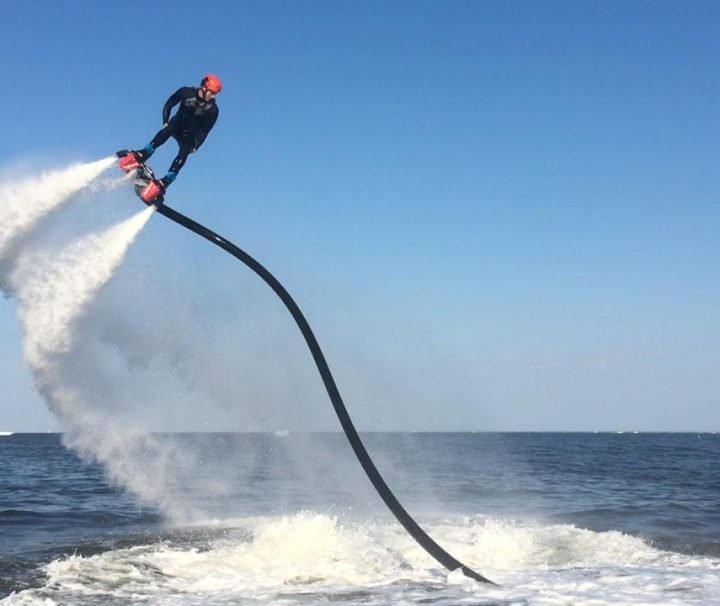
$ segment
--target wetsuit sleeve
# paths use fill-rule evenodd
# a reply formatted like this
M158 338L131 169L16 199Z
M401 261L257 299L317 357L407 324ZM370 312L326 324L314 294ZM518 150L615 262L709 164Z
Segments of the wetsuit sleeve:
M214 109L206 115L203 121L202 128L198 132L196 136L195 146L195 150L200 148L210 131L216 123L219 113L218 107L214 105Z
M183 100L185 96L185 91L186 87L182 87L179 89L169 97L164 106L162 112L163 124L167 124L169 121L172 108Z

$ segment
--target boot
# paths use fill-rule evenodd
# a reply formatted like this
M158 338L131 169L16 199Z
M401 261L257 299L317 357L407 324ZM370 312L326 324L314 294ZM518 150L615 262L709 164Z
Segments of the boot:
M177 173L173 171L169 171L166 175L166 176L159 180L164 189L168 189L166 188L174 181L177 176Z

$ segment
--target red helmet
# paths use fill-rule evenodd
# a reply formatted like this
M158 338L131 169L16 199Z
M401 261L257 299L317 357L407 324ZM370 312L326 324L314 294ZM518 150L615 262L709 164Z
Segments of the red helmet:
M205 75L201 82L201 87L206 89L210 91L214 94L220 93L222 89L222 84L219 78L213 74Z

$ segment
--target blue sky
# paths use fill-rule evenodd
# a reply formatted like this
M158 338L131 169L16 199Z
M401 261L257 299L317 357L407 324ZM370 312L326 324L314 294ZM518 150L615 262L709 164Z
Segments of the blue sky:
M0 29L0 56L7 94L0 166L28 160L61 166L72 160L94 160L123 147L141 147L159 128L162 103L178 86L196 84L204 72L216 72L224 81L218 124L199 153L191 157L172 190L168 203L215 229L259 258L288 286L315 327L351 412L362 429L583 430L720 430L720 297L718 211L720 5L714 2L274 2L153 2L139 8L99 2L27 3L5 2ZM57 428L23 369L12 302L0 302L0 426L40 431ZM143 236L170 257L179 239L156 217ZM152 161L161 173L175 154L170 142ZM228 263L215 288L222 291L239 270ZM182 253L214 262L198 245ZM330 406L316 390L312 406Z

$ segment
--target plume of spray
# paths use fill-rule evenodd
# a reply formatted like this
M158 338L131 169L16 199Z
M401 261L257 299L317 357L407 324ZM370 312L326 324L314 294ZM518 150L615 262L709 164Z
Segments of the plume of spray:
M9 278L9 292L17 302L24 340L24 355L38 389L62 421L65 429L64 442L82 455L102 463L113 481L129 489L144 500L166 511L171 509L171 494L163 484L166 469L181 463L182 453L139 427L129 427L111 410L104 409L91 399L91 391L74 381L69 370L76 364L92 363L81 353L78 358L75 340L78 336L76 325L81 316L121 263L130 246L152 215L154 208L150 207L118 224L75 240L62 250L25 249L18 255Z
M194 308L168 295L168 286L153 273L152 280L133 293L139 276L134 272L131 284L123 284L122 276L110 283L131 245L152 214L152 207L106 229L99 229L90 216L107 204L81 207L73 204L44 222L39 220L62 206L77 193L104 194L128 178L90 181L114 162L114 158L57 171L8 186L0 182L1 201L13 212L0 208L0 288L16 301L24 338L24 355L38 390L63 424L63 442L82 456L102 464L110 480L135 494L143 502L157 507L174 522L207 520L208 496L223 495L236 486L244 484L241 475L252 472L252 464L237 471L231 463L221 469L202 467L202 446L189 444L172 435L151 433L154 414L164 429L169 424L167 401L179 417L184 410L190 419L216 400L221 408L235 406L239 395L261 421L267 413L267 376L254 360L256 348L248 348L254 359L245 358L224 325L209 343L205 323L209 309L204 306L202 333L191 330L195 314L185 319L183 332L176 329L178 315ZM263 379L257 394L246 394L254 372ZM262 333L256 345L267 343L267 325L254 331L248 328L242 335ZM76 210L83 211L75 220L65 220ZM202 497L194 501L190 487ZM191 281L193 302L197 284ZM66 232L59 241L58 228ZM243 449L242 457L254 456Z
M69 243L58 245L56 234L47 234L45 217L66 205L78 193L102 194L128 181L128 177L99 180L99 176L116 161L113 156L97 161L73 166L19 179L5 177L0 187L0 287L5 295L15 299L24 339L24 356L38 390L63 423L65 443L82 455L104 464L112 480L123 485L153 504L163 506L167 493L153 475L174 464L182 457L175 449L167 447L139 428L128 428L119 423L112 423L112 414L92 401L93 392L72 372L73 368L93 365L85 350L78 353L78 343L87 336L78 332L78 324L103 286L108 282L123 260L128 250L153 213L154 208L150 207L106 229L91 228L90 232L79 236L77 226L69 236ZM144 474L138 472L138 461L153 461Z
M74 165L64 169L49 171L38 176L17 180L9 180L0 184L0 259L4 256L13 242L30 231L39 220L71 199L73 195L87 187L115 162L115 157L111 156L94 162Z
M52 250L33 250L20 254L10 277L10 286L19 304L18 312L24 333L25 360L35 372L49 368L54 357L71 349L73 323L93 298L95 293L108 281L124 257L127 250L149 219L154 209L149 207L129 219L104 231L88 235L59 252Z

